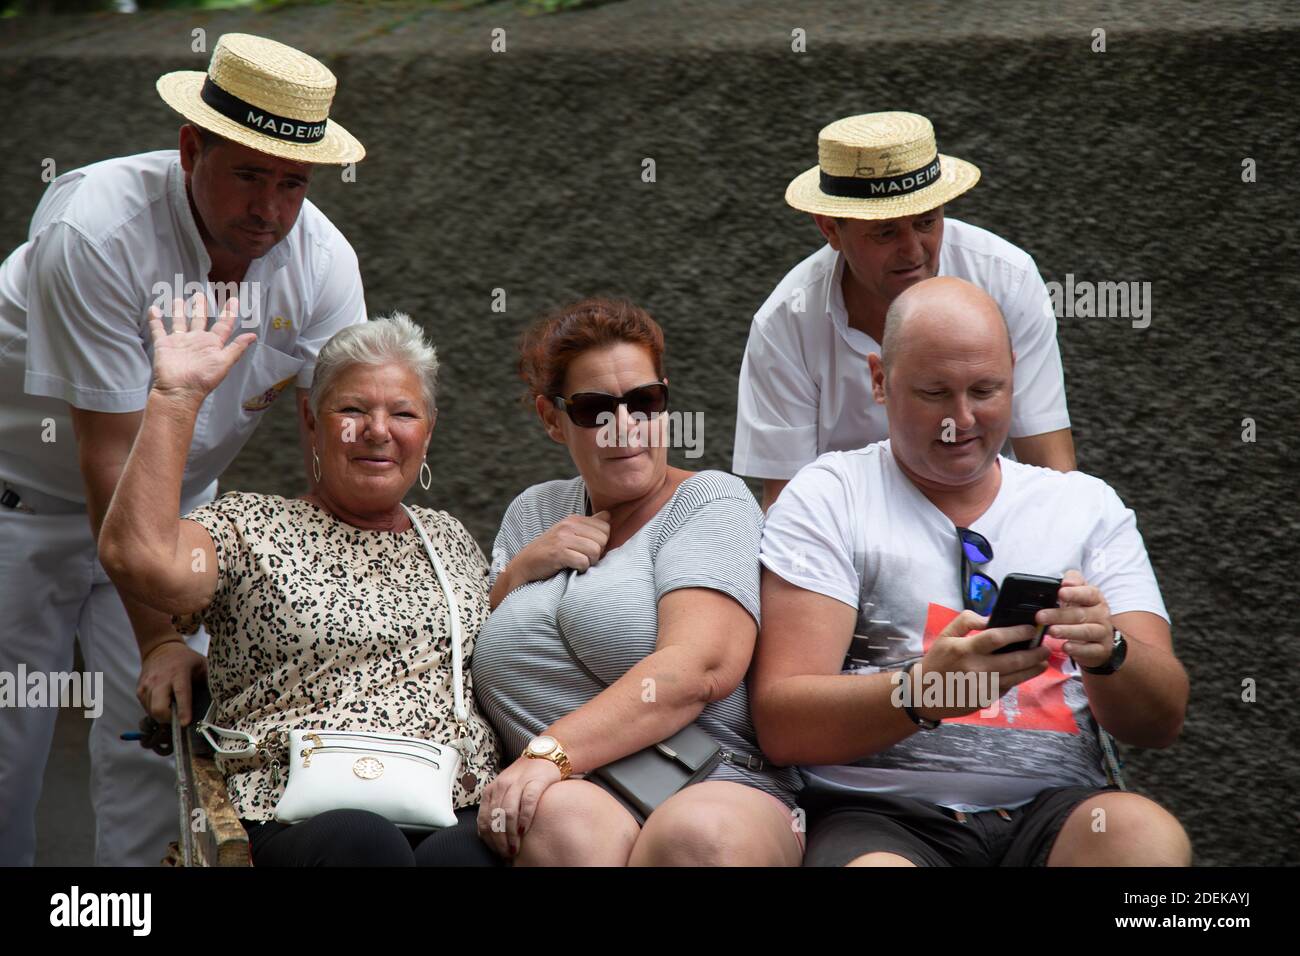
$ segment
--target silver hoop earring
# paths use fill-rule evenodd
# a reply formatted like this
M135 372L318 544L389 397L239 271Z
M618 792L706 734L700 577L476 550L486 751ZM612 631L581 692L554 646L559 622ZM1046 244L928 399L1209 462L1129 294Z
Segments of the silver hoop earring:
M312 450L313 462L313 475L315 480L319 482L321 478L321 474L320 461L317 453L315 449Z
M432 473L427 461L422 462L419 477L420 485L424 490L428 491L431 485L432 477Z

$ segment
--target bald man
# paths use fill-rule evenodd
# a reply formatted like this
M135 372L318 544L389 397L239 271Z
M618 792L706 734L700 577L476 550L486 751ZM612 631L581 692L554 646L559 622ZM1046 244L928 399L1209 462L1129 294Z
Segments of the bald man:
M857 451L825 453L793 479L768 512L762 542L762 628L749 685L753 717L762 748L776 763L800 765L807 786L799 802L807 813L807 865L1188 865L1191 847L1178 821L1156 803L1108 784L1098 725L1123 742L1145 747L1168 747L1180 734L1188 693L1187 675L1173 653L1168 616L1133 514L1104 482L1079 472L1062 473L999 456L1010 426L1015 357L999 306L984 292L963 280L941 276L904 290L888 310L880 355L869 356L874 400L886 409L889 437ZM998 651L1036 636L1037 627L985 628L1000 582L1010 572L1061 579L1057 608L1039 611L1035 621L1046 629L1042 646Z

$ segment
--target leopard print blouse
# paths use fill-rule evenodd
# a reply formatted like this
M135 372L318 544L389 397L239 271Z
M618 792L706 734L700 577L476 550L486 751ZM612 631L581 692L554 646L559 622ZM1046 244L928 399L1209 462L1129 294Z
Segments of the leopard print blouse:
M354 528L307 500L230 491L186 516L204 527L214 541L219 581L210 605L200 612L172 618L181 634L194 634L201 623L211 636L208 661L214 724L249 734L258 740L286 741L290 729L358 730L399 734L446 742L458 736L454 723L450 641L445 599L415 528L401 533ZM455 807L474 805L499 768L497 737L474 705L469 662L477 634L489 612L488 565L477 543L457 520L445 511L412 507L442 561L460 609L469 733L478 749L453 789ZM246 758L218 758L233 805L243 820L271 820L289 769L287 746L273 744L265 753ZM273 783L272 762L279 763L279 784Z

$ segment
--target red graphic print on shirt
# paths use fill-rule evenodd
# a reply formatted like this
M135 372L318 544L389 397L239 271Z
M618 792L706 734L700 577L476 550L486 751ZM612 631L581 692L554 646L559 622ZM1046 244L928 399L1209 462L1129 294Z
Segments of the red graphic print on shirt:
M1080 732L1064 696L1065 683L1070 679L1061 671L1068 658L1057 646L1048 659L1048 667L1043 673L1010 689L999 701L996 714L984 716L989 711L976 711L963 717L945 719L944 723L971 724L986 727L1002 727L1010 729L1055 731L1076 734ZM939 604L929 603L922 649L928 651L935 638L960 612Z

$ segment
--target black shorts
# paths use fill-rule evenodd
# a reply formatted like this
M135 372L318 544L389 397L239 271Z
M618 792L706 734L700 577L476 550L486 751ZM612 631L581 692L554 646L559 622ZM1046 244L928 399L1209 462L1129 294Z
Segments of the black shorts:
M1016 809L961 813L918 800L894 795L867 793L839 793L805 790L799 801L807 814L808 839L804 866L842 866L869 852L887 852L901 856L920 866L1044 866L1057 837L1070 814L1089 797L1117 789L1075 786L1045 789L1033 801Z

